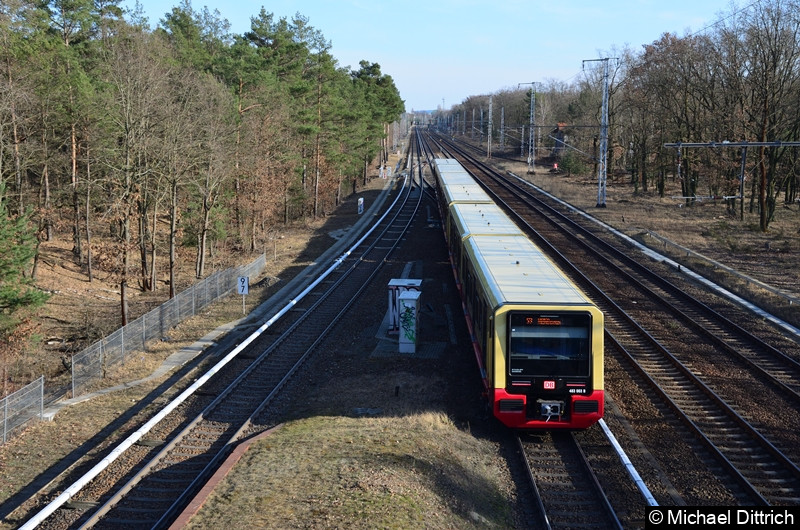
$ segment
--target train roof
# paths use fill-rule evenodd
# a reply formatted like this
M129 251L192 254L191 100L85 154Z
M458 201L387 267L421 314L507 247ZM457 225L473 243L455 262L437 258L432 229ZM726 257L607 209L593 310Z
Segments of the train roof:
M480 282L485 285L493 307L511 303L521 303L533 305L592 305L591 301L568 279L545 254L524 235L514 236L476 235L464 241L465 250L471 257Z
M436 171L443 175L458 174L469 174L464 167L460 165L436 165Z
M434 158L434 164L437 168L440 167L454 166L461 167L461 165L456 159L448 158Z
M451 222L455 224L462 238L467 238L476 235L518 235L523 234L518 226L495 204L472 203L458 203L450 206Z
M455 159L434 159L434 168L436 173L439 178L448 180L462 176L466 178L472 179L472 177L468 171Z
M491 197L487 194L481 186L473 181L470 183L451 183L442 187L442 191L446 204L449 206L455 203L472 203L493 204Z
M480 203L487 204L494 202L486 192L464 168L455 159L435 159L436 171L437 178L446 204L449 206L455 203Z

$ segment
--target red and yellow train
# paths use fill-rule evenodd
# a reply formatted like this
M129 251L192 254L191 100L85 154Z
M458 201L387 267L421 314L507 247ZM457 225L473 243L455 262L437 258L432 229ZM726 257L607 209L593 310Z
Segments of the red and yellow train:
M495 417L508 427L520 429L584 429L598 421L604 414L604 385L603 366L604 318L602 313L513 222L459 163L452 159L435 159L433 166L437 181L439 203L452 264L473 341L473 347L490 405Z

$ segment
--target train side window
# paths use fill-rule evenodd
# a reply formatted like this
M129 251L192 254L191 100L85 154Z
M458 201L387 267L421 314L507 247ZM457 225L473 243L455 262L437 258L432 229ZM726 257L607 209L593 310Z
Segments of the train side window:
M467 292L468 308L471 313L474 313L475 303L475 278L473 272L470 267L468 271L468 283Z
M485 353L487 352L488 340L488 336L487 315L487 309L485 301L481 299L479 302L479 310L480 330L481 343L480 343L482 351Z

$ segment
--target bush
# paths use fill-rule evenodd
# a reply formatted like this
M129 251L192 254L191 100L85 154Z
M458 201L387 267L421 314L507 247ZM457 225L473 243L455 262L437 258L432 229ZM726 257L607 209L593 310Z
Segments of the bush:
M559 167L569 175L573 173L581 174L587 172L587 167L583 160L576 152L568 151L561 160Z

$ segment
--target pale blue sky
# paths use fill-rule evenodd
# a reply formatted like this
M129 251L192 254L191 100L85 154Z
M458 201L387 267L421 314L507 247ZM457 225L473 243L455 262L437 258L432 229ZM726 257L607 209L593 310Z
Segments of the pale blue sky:
M394 1L374 0L305 1L275 0L267 3L262 0L192 0L193 9L200 11L207 6L229 21L233 33L240 34L250 29L250 18L258 14L262 6L277 19L300 13L331 42L333 55L341 65L356 69L361 59L380 64L382 72L392 76L408 111L449 108L472 95L488 94L523 83L552 80L572 81L582 73L582 61L608 56L627 45L637 50L669 31L681 35L700 32L734 9L730 0L417 0ZM181 0L139 0L151 26L155 26ZM737 5L750 5L754 0L738 0ZM123 4L132 8L136 0L124 0Z

